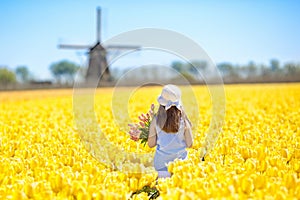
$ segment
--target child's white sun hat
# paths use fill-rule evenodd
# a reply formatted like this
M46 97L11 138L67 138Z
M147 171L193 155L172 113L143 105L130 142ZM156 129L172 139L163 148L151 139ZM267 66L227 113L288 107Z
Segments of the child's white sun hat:
M176 109L182 110L181 97L181 93L180 89L176 86L171 84L168 84L163 87L161 94L157 99L158 103L163 106L165 106L165 110L168 110L170 107L175 106L178 108Z

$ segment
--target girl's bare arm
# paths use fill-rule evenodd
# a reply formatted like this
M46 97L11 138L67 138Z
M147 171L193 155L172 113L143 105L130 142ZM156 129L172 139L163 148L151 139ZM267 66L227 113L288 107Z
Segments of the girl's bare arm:
M187 147L191 147L193 143L192 131L191 126L189 122L185 122L185 131L184 133L186 145Z
M157 136L156 129L156 120L154 117L150 125L149 131L148 142L148 146L151 148L155 146L156 146L156 140Z

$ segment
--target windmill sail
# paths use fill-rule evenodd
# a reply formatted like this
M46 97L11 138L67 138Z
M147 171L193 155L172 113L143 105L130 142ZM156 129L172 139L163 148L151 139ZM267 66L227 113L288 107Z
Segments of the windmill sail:
M67 49L88 49L92 47L89 45L74 45L64 44L60 44L59 43L58 48Z
M99 6L97 9L97 22L96 27L97 25L96 35L96 39L97 43L101 43L101 9Z

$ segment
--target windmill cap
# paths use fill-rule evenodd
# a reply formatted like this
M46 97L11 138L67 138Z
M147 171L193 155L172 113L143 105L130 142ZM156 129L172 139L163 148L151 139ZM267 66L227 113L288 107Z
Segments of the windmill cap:
M165 106L165 110L168 110L170 107L175 106L180 110L181 110L181 93L180 89L177 86L169 84L163 87L161 94L157 99L158 103L163 106Z

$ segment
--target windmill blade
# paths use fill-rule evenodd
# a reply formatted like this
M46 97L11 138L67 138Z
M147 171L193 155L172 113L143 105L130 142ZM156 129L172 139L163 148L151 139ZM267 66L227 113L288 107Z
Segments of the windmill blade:
M62 44L58 45L58 48L67 49L88 49L92 47L89 45L71 45L65 44Z
M142 46L128 45L109 45L105 47L108 49L118 49L116 50L125 49L140 49L141 47Z
M97 26L96 35L96 40L98 44L98 42L101 43L101 7L98 7L97 10L97 21L96 19L97 23L96 26Z

